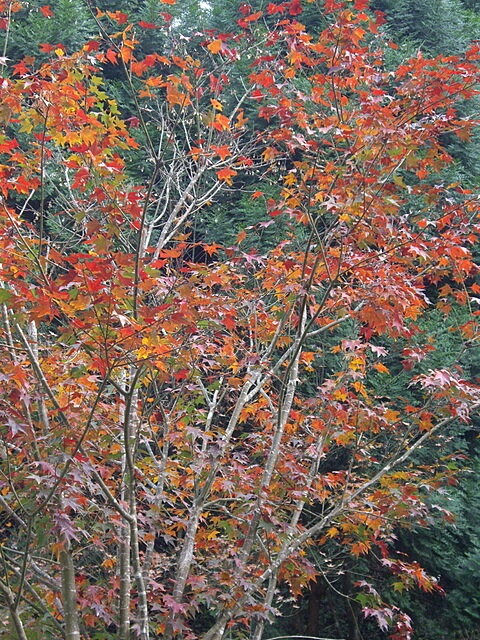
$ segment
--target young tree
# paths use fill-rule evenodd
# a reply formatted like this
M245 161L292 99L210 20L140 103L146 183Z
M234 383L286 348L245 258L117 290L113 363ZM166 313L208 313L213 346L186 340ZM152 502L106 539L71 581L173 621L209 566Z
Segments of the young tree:
M480 49L473 46L463 57L413 58L394 72L384 70L378 23L363 3L325 2L328 28L313 38L301 23L301 2L269 3L265 16L244 4L237 34L211 33L176 42L170 51L136 55L137 32L162 26L142 21L134 25L119 11L96 12L100 36L71 55L59 44L41 46L51 58L37 67L31 56L16 63L2 81L1 189L1 447L0 506L6 525L1 554L0 589L12 632L22 639L55 632L70 640L89 637L142 638L262 638L265 621L275 614L284 584L296 597L317 574L329 572L331 541L355 556L370 554L391 569L397 591L414 585L433 590L436 584L418 565L394 556L394 528L428 518L427 494L450 478L449 460L440 454L433 467L418 456L424 442L440 439L454 420L467 421L478 404L478 388L463 378L460 368L417 373L415 367L433 347L417 322L434 301L448 315L450 299L468 305L477 288L470 248L476 241L478 199L459 184L444 184L441 172L450 159L440 141L445 132L468 138L476 122L459 117L454 104L475 94ZM265 216L255 229L243 231L232 248L192 242L196 214L229 191L244 187L242 175L251 173L257 179L251 196ZM411 373L412 398L375 396L375 376L389 376L382 338L406 342L404 365ZM365 610L398 638L410 637L409 618L386 604L367 579L358 585ZM102 85L101 70L109 64L119 68L132 99L124 118ZM284 234L270 252L252 249L256 231L285 218ZM453 329L470 342L477 338L473 319ZM264 123L261 131L249 126L247 108ZM251 71L243 83L231 80L247 62ZM277 197L264 197L262 183L275 182ZM306 551L315 544L324 560L313 563ZM2 4L10 20L17 5ZM326 349L335 355L322 365Z

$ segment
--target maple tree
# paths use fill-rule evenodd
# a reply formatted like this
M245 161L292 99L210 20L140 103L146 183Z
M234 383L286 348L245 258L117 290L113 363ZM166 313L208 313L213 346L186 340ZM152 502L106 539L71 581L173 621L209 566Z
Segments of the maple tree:
M236 34L208 32L169 52L137 54L137 30L161 28L163 23L133 23L120 11L95 12L100 36L71 54L59 43L41 45L49 60L38 65L32 56L15 63L2 80L1 135L1 393L0 510L8 525L1 548L0 591L11 633L24 640L48 632L67 638L242 638L261 639L266 621L275 615L280 586L286 585L294 596L329 567L328 550L333 543L354 556L371 555L392 572L396 592L416 585L429 591L438 587L420 566L394 554L394 528L428 518L427 494L451 480L450 457L440 455L434 466L420 463L416 453L456 420L467 421L479 402L478 386L465 379L460 368L425 371L420 367L434 347L419 321L433 303L447 316L455 305L469 305L478 288L471 252L479 231L477 194L441 176L451 159L441 142L447 132L468 140L477 122L459 115L455 105L476 95L480 48L474 44L464 56L414 57L393 71L384 67L380 16L370 13L366 2L324 2L329 27L313 38L301 23L301 2L269 3L265 15L243 4ZM193 235L196 213L237 188L243 174L256 176L252 197L262 214L255 228L243 230L232 248L197 242ZM397 639L411 637L410 621L365 580L358 584L363 608ZM384 338L403 345L403 367L411 373L412 397L377 397L374 380L390 375ZM132 102L123 115L104 84L102 69L110 65L121 71ZM285 223L274 249L255 248L255 233L281 219ZM475 314L453 328L466 342L477 340ZM21 3L3 2L5 29ZM232 87L242 65L250 67L248 78ZM307 552L315 544L324 562L314 563Z

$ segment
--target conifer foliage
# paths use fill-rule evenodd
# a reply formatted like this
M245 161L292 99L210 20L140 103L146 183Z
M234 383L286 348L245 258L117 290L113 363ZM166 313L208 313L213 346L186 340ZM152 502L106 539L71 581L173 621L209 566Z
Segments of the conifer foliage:
M463 377L460 367L419 372L417 367L433 347L417 322L433 303L448 316L454 303L469 305L478 290L470 249L477 240L478 198L459 183L444 183L441 172L452 161L441 142L446 133L468 140L476 123L457 114L456 103L476 95L480 48L475 44L462 56L414 57L394 71L383 68L382 16L369 11L366 1L325 0L326 29L317 36L305 30L300 0L268 4L264 14L243 3L236 30L192 35L187 42L166 34L164 50L142 54L136 45L146 31L172 28L167 0L156 22L132 21L123 11L94 11L98 34L73 53L60 43L41 43L44 62L28 56L10 66L5 58L1 88L0 327L0 516L4 523L0 560L1 623L13 637L184 639L260 638L287 587L294 597L329 566L332 542L354 556L370 555L393 573L393 590L437 588L421 566L394 555L394 527L428 519L427 495L450 479L450 461L440 451L435 465L419 464L421 446L441 436L454 421L468 421L479 403L478 388ZM222 247L192 240L196 213L253 181L260 223L241 232L234 246ZM396 639L411 637L410 621L367 578L357 585L364 610ZM389 375L382 338L407 341L402 363L411 373L411 397L376 397L374 380ZM119 105L108 93L102 73L114 69L129 91L129 106ZM281 220L274 248L254 248L258 231ZM474 315L451 329L469 343L477 339ZM22 4L2 1L1 27L7 32ZM316 545L323 562L310 560L309 546ZM327 348L336 366L322 366ZM231 80L248 67L242 84Z

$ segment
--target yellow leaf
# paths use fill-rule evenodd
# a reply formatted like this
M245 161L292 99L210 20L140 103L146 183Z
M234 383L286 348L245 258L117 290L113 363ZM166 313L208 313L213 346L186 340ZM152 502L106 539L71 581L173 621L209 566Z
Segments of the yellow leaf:
M223 111L223 107L222 103L215 99L211 99L210 101L213 107L219 111Z
M364 366L364 362L362 358L356 357L354 357L349 363L349 368L353 371L362 371Z
M115 566L116 562L116 560L115 559L111 557L107 557L101 564L102 567L108 568L112 568Z
M31 132L33 128L33 124L31 120L30 119L28 120L23 120L20 128L20 132L31 133Z
M333 396L335 400L344 401L347 399L347 395L344 389L339 389L334 391Z
M401 187L405 189L407 188L407 186L404 181L402 176L397 174L398 175L394 175L393 180L396 185Z

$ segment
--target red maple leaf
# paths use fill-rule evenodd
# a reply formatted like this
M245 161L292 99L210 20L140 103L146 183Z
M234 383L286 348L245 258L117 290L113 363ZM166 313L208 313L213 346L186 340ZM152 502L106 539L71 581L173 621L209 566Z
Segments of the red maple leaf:
M49 18L53 17L53 13L51 10L50 5L45 5L41 7L40 6L39 11L42 13L44 17Z
M156 29L160 28L159 26L152 23L141 20L138 23L139 26L146 29Z
M303 12L303 8L301 4L300 0L292 0L292 1L289 6L289 14L293 16L299 15Z

